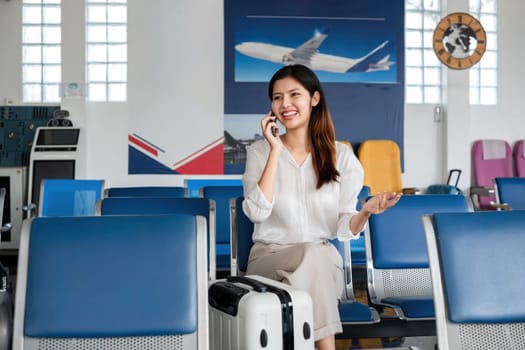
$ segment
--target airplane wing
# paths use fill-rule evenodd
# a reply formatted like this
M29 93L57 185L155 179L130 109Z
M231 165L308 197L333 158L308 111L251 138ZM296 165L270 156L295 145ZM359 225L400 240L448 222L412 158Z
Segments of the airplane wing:
M393 42L385 41L380 45L362 58L358 60L358 62L348 69L347 72L366 72L380 70L386 70L395 62L388 61L391 52L393 48Z
M358 72L369 72L385 70L389 70L389 67L395 63L395 62L389 60L393 46L389 41L385 41L380 45L361 58L354 59L338 56L317 53L313 55L308 65L312 69L339 73Z
M327 30L322 32L316 32L313 37L289 53L284 59L285 63L290 62L303 64L308 65L315 54L318 53L318 49L327 36Z

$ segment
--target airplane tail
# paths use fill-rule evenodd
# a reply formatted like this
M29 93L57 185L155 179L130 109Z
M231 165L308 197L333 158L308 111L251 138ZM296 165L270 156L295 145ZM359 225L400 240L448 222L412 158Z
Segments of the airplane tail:
M369 53L358 60L358 62L349 69L348 68L347 72L363 72L377 70L386 70L393 62L388 61L391 52L393 48L393 43L387 40L380 45Z

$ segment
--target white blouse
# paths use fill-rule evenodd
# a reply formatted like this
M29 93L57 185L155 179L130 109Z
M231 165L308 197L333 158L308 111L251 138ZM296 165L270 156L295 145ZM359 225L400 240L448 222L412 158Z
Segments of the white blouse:
M259 187L258 183L268 158L270 147L265 139L255 142L247 147L247 155L246 168L243 178L244 194L243 210L254 224L253 241L285 244L303 242L319 242L335 238L343 241L359 237L359 232L351 233L349 226L350 218L357 212L356 208L358 195L363 185L364 171L358 159L347 145L336 142L336 167L340 174L339 181L323 185L318 191L316 187L316 182L311 155L310 153L300 167L285 147L281 153L275 182L273 202L267 200Z

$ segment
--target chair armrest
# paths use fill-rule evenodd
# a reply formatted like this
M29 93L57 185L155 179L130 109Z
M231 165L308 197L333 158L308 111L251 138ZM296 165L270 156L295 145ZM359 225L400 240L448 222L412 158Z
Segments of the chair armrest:
M496 193L495 192L494 188L487 187L481 186L474 186L470 188L470 193L471 195L484 196L492 196Z
M479 197L482 196L494 196L495 192L494 188L487 187L483 186L472 186L470 189L469 194L475 211L476 211L480 210L480 206Z
M507 203L497 203L493 201L491 201L490 204L490 206L498 210L512 210L511 206Z
M414 187L410 187L408 188L403 188L402 191L403 194L412 195L419 194L421 192L419 188Z

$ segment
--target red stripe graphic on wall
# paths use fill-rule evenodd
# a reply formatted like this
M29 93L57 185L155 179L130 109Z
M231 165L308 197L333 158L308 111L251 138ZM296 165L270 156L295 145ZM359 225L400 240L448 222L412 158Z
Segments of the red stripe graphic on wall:
M142 139L134 135L128 135L128 141L140 149L156 157L158 156L158 149L153 145L152 145L145 140Z
M174 170L181 174L224 174L224 137L220 137L172 165Z

